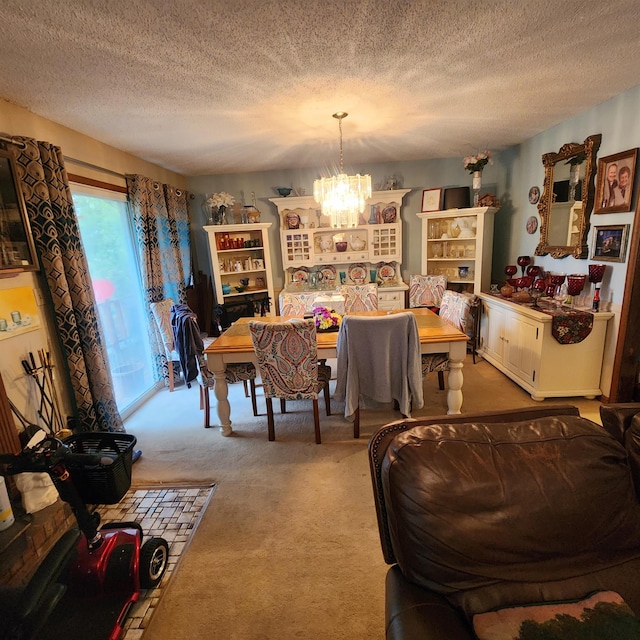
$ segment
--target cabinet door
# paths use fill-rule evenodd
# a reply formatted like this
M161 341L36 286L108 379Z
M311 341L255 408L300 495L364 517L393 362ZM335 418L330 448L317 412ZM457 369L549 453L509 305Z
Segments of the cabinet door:
M282 232L283 265L286 270L287 267L311 265L313 261L313 234L308 231L294 230L296 231L286 231Z
M503 357L503 328L505 312L501 309L497 307L484 304L482 314L482 328L481 333L483 341L483 347L489 356L501 362Z
M538 323L534 321L516 314L507 312L505 316L503 333L504 339L503 364L516 375L528 383L533 384L535 370L539 361L539 338L541 334Z
M399 224L381 224L379 225L373 225L369 231L369 252L368 257L371 262L401 260L402 254L402 241Z

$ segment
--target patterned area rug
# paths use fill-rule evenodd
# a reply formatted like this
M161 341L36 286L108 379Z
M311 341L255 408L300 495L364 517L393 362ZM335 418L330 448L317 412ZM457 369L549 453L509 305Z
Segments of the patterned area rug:
M102 522L119 521L137 521L142 527L146 539L151 536L163 537L168 543L170 552L167 570L161 582L156 588L142 591L139 600L130 611L121 640L140 640L160 600L162 595L206 509L215 490L215 485L210 483L205 485L186 484L166 486L134 486L117 505L107 505L99 508Z

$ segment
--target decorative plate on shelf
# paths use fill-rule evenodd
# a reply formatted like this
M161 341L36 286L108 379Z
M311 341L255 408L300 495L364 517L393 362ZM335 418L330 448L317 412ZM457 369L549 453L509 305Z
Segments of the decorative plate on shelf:
M305 283L308 282L308 277L309 271L306 267L302 267L293 271L292 276L292 282L301 282Z
M326 266L319 270L322 275L323 281L324 282L332 283L335 282L337 273L335 268L332 266Z
M382 210L382 218L385 223L392 223L396 222L397 210L395 206L389 205Z
M349 269L348 273L350 278L354 283L359 284L363 284L367 277L367 272L365 266L362 264L358 263L352 265Z
M389 283L395 280L395 269L392 264L384 263L378 269L378 274L381 280L386 283Z

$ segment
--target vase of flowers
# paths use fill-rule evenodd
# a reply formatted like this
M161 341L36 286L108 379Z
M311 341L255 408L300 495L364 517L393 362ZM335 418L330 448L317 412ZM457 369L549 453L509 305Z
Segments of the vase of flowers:
M464 169L468 171L472 174L473 178L472 186L474 199L473 200L475 208L479 203L479 197L482 181L482 171L487 164L492 163L492 154L488 149L475 155L465 157L463 161Z
M205 202L209 210L208 224L216 224L218 225L225 224L226 220L226 209L235 203L235 197L226 192L220 192L218 193L214 193L207 198Z
M327 332L338 331L342 320L342 316L334 311L325 307L315 307L313 310L313 314L317 331L320 332Z

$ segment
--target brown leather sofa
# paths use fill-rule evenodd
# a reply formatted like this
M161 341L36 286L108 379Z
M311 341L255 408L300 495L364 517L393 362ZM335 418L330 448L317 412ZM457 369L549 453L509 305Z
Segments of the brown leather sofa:
M386 581L386 639L461 640L474 638L471 621L474 614L514 605L580 599L597 590L616 590L636 613L640 615L640 511L625 444L632 447L640 435L640 419L612 407L607 416L607 428L580 417L577 408L566 405L493 413L452 415L394 422L379 429L369 441L369 456L381 544L386 563L391 564Z

